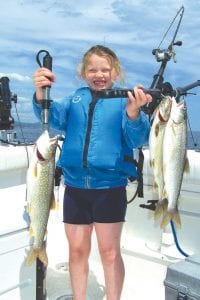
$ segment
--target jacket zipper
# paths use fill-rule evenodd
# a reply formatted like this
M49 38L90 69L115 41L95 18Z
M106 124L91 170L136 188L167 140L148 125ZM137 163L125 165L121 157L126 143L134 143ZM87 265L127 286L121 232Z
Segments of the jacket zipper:
M87 159L89 146L90 140L90 138L92 126L93 117L95 106L97 102L98 98L95 97L95 94L93 94L92 100L90 104L89 104L88 121L86 134L84 147L83 154L83 167L87 168Z
M87 175L85 181L85 185L88 190L90 187L90 179L89 175Z

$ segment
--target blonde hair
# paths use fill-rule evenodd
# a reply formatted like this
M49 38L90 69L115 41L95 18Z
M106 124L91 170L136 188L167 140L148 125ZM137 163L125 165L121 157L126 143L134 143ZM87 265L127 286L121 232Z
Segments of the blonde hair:
M121 64L116 54L109 48L102 45L98 45L91 47L83 56L82 62L79 68L79 73L80 77L83 77L85 73L85 71L88 61L92 54L95 54L99 56L108 58L111 64L112 69L114 69L121 83L124 83L124 76Z

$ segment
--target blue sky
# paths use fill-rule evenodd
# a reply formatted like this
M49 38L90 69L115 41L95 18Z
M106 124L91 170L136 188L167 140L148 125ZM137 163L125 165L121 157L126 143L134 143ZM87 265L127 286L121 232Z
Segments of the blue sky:
M199 73L200 65L199 58L200 50L200 20L199 16L200 6L200 0L171 1L153 0L146 1L138 0L104 0L100 1L82 0L9 0L1 1L0 14L0 77L8 76L10 80L10 88L12 92L17 94L18 98L17 108L21 121L35 122L36 120L33 114L31 103L34 87L32 81L34 71L38 66L35 59L37 52L42 49L48 50L53 58L53 70L56 75L56 82L51 90L51 98L58 99L69 94L75 89L83 84L77 76L76 70L84 52L94 44L103 44L113 49L120 59L125 71L127 88L138 84L142 84L147 88L151 85L154 75L158 70L160 65L152 54L152 49L157 48L163 36L180 7L184 5L185 11L177 39L183 42L182 47L176 47L176 64L171 60L168 64L164 75L165 81L169 81L174 87L183 86L200 79ZM192 90L196 95L186 97L190 123L193 130L200 130L200 87ZM174 26L161 46L161 50L167 48L172 37ZM14 107L13 108L13 116L15 116Z

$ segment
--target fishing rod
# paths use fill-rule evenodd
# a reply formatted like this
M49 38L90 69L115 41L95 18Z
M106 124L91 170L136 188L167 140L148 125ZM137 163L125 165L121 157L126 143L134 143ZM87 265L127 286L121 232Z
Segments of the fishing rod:
M151 115L156 107L157 107L161 100L165 96L172 96L176 97L177 101L179 101L180 96L185 96L189 90L194 88L200 85L200 80L197 81L183 87L179 87L174 90L172 86L169 82L164 82L164 78L163 75L166 68L168 62L173 58L174 62L176 62L176 57L175 46L181 46L183 41L175 41L183 17L184 11L184 5L178 11L176 15L170 25L159 45L157 49L153 49L152 53L155 57L157 61L161 63L160 67L157 73L154 75L152 83L148 89L144 89L143 91L151 95L153 99L152 102L145 105L141 108L147 114ZM102 98L106 99L122 97L121 98L128 98L128 92L130 92L134 95L134 91L131 89L104 89L106 90L97 91L95 94L97 98ZM160 49L160 47L170 29L179 15L179 20L175 32L169 45L167 49Z
M174 90L170 87L170 83L167 82L163 84L160 88L155 88L143 89L144 93L152 95L153 101L160 101L163 96L173 96L178 98L181 96L185 96L189 90L194 88L198 86L200 86L200 79L196 81L183 87L178 87ZM96 91L95 94L98 98L103 98L107 99L112 98L116 98L120 97L123 98L127 98L128 96L128 92L130 92L134 95L134 91L131 89L104 89L106 90ZM145 111L145 109L143 106L143 110Z
M49 85L42 88L43 92L43 98L41 102L42 108L42 122L44 129L46 129L48 130L49 117L49 113L50 105L52 101L50 98L50 91L51 85L50 87ZM37 53L36 58L36 60L40 67L44 67L52 71L52 58L47 50L41 50ZM41 63L40 58L41 53L45 53L44 57L43 58L43 64Z

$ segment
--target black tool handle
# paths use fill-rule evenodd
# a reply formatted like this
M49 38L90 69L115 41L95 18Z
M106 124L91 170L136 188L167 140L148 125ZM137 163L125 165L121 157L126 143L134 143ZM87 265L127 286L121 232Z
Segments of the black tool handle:
M43 99L41 103L42 105L42 123L44 124L48 124L49 112L50 105L51 101L50 98L50 90L51 86L49 85L43 87ZM37 53L36 60L40 67L44 67L52 71L52 58L47 50L41 50ZM43 58L43 65L40 60L40 55L41 53L45 53L44 57Z
M134 91L130 89L106 89L104 90L103 90L95 92L96 97L99 98L109 99L110 98L127 98L128 96L128 92L131 92L133 95L134 97ZM157 97L157 98L161 97L161 90L159 89L143 89L144 93L149 94L153 97Z

